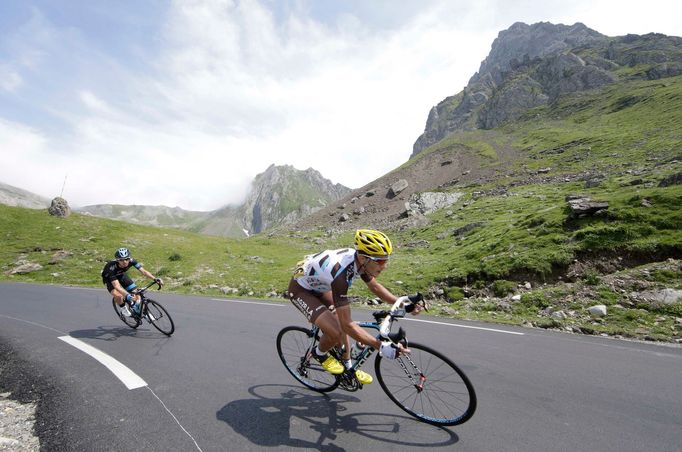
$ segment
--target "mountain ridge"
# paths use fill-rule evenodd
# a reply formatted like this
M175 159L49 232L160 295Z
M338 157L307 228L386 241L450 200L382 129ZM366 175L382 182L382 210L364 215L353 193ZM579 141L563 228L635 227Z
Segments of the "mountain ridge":
M333 184L314 169L299 170L290 165L279 166L271 164L265 171L256 175L244 202L236 205L228 205L215 210L206 212L185 210L177 207L172 208L164 206L143 206L101 205L85 206L76 210L94 215L142 224L179 228L209 235L241 237L259 233L272 226L290 223L323 207L348 192L348 188L340 184Z
M50 200L44 197L18 187L0 182L0 204L12 206L23 207L34 209L41 209L49 207L50 203Z
M569 26L542 22L531 25L518 22L500 32L492 44L490 53L481 64L479 71L471 77L467 86L459 93L446 98L430 110L424 132L414 143L411 157L457 131L495 128L507 121L518 118L530 109L553 103L561 95L597 89L627 79L658 79L682 74L682 38L652 33L645 35L628 35L610 38L579 23Z

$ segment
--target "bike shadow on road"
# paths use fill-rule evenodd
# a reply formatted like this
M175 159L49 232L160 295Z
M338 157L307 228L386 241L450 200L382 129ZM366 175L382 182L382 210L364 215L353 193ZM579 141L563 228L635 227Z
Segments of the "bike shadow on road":
M116 326L98 326L98 328L77 330L69 332L70 337L81 338L95 339L107 341L115 341L122 337L134 337L140 339L169 340L166 336L160 337L156 330L134 329L128 327Z
M249 388L250 398L231 401L216 413L217 419L226 423L237 433L259 446L276 447L311 448L329 452L346 450L332 442L341 434L358 434L375 441L377 448L382 448L381 443L424 448L449 446L458 442L459 437L448 429L421 423L407 416L377 412L356 412L345 414L351 404L362 402L359 398L343 393L318 394L299 387L286 385L259 385ZM373 444L367 443L365 448L371 448Z

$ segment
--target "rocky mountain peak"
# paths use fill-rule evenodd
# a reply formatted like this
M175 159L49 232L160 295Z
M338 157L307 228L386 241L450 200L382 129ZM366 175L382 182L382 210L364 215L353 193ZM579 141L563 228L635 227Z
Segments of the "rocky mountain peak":
M570 26L543 22L530 25L518 22L500 33L493 43L490 52L463 91L442 101L430 110L424 132L414 143L412 156L457 131L480 129L491 129L523 115L530 109L551 103L563 95L600 88L623 79L658 79L682 74L682 39L658 34L630 35L612 38L601 34L579 22Z
M340 184L334 184L312 168L301 171L289 165L276 166L272 164L266 170L255 177L244 205L244 226L252 233L257 233L274 226L291 222L318 210L346 195L351 190Z
M475 84L489 75L496 84L502 83L504 74L514 69L520 62L559 54L568 50L598 41L605 41L607 37L589 28L580 22L570 26L545 22L536 23L531 25L520 22L516 22L506 30L501 31L493 42L490 53L482 63L479 70L469 81L469 85Z

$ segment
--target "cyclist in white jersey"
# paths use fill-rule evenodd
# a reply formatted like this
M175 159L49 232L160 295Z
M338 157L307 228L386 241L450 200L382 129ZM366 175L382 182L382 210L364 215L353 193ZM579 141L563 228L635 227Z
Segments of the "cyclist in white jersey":
M377 349L384 358L393 359L401 353L410 351L400 344L396 345L389 341L382 342L358 326L351 318L351 311L347 293L355 278L359 276L367 285L371 292L385 302L392 304L398 298L375 280L386 267L392 251L391 241L386 235L378 231L362 229L355 233L355 249L326 250L316 254L307 256L304 261L299 262L289 285L288 294L290 300L304 315L308 321L320 327L323 333L318 346L314 353L315 357L327 371L333 374L340 374L351 365L349 350L349 336L362 343ZM345 366L326 352L337 344L346 346L342 356ZM361 370L356 370L356 376L362 384L370 384L373 380L372 376ZM421 305L415 304L411 310L413 315L421 312Z

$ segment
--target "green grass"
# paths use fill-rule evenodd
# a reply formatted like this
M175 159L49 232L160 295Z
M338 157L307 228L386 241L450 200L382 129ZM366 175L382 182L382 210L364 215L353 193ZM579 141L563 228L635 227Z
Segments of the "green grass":
M76 214L64 219L50 216L45 210L32 210L0 206L0 229L3 241L0 257L1 279L31 282L101 286L100 272L105 263L113 258L113 251L121 245L130 248L133 255L151 271L162 275L172 290L183 293L194 293L199 285L201 292L219 294L218 289L207 290L208 285L228 286L242 289L246 292L252 291L256 296L264 296L273 289L281 293L287 286L289 270L303 253L303 239L295 237L269 238L259 236L248 240L211 237L183 231L142 226ZM19 259L42 264L42 270L23 275L7 275ZM48 263L56 250L66 250L74 254L54 266Z

